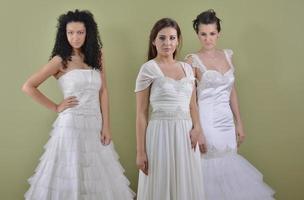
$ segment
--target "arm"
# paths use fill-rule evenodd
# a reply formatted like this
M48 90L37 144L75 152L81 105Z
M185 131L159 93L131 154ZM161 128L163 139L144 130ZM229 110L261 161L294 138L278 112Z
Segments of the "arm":
M150 91L150 87L147 88L137 93L136 94L136 130L137 150L137 158L136 160L137 166L141 171L147 175L148 175L148 162L146 152L146 145L145 147L146 141L146 131L148 123L149 102Z
M102 67L102 71L100 73L102 84L100 91L100 108L102 116L102 123L101 140L102 144L106 145L110 144L111 140L111 136L109 114L109 101L107 85L106 79L105 64L103 56L103 52L101 56Z
M245 137L245 135L241 118L240 113L238 100L237 96L237 92L235 86L236 85L234 85L231 92L230 101L230 106L233 113L235 119L236 129L236 134L237 138L238 146L244 141Z
M190 112L192 120L193 126L192 130L190 132L190 136L192 147L193 148L195 148L196 144L198 143L201 153L203 153L207 152L207 149L205 139L202 128L201 128L199 116L197 103L196 90L195 85L194 87L190 103Z
M37 72L32 75L23 85L21 90L31 97L36 101L45 107L55 112L60 112L67 108L75 106L78 103L75 97L69 97L62 102L58 105L56 104L38 90L39 85L40 85L51 76L54 76L59 73L62 66L61 62L62 60L59 56L55 56L41 69Z

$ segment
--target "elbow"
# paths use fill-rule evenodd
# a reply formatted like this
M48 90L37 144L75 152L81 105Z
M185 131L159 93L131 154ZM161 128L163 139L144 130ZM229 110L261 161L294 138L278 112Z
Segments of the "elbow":
M21 91L25 93L27 93L28 89L28 87L27 83L24 83L21 88Z
M22 92L27 93L25 94L29 94L31 89L30 85L26 82L26 83L23 84L21 88Z

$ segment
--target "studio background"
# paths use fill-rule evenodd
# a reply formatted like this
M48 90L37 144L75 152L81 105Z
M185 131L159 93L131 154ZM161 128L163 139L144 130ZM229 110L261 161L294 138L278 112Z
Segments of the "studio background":
M32 175L44 150L43 145L47 142L52 124L57 115L38 104L21 92L21 86L29 76L40 68L47 62L54 44L58 16L69 10L80 9L88 9L94 14L104 45L110 101L111 124L114 143L132 187L136 192L137 186L137 171L135 163L136 154L135 133L135 102L134 85L139 68L146 60L149 33L155 21L163 17L170 17L176 19L182 29L183 39L183 47L178 58L183 59L186 54L197 51L200 46L192 27L192 20L202 11L213 8L222 20L222 29L219 47L233 49L234 53L233 59L236 70L236 82L240 103L241 113L245 128L246 140L239 152L264 174L264 179L276 192L277 200L304 200L304 136L303 132L304 98L304 72L303 63L304 41L303 37L304 1L298 0L254 0L233 0L229 1L213 0L164 1L160 0L149 1L145 0L106 0L40 1L36 0L20 1L0 0L0 53L1 57L0 78L0 93L1 97L0 110L0 200L21 200L29 186L26 180ZM55 102L61 101L62 96L55 79L51 78L39 88Z

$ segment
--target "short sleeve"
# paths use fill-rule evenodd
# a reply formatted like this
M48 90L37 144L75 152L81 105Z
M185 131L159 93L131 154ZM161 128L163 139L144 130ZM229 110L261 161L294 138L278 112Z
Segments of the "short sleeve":
M233 54L233 50L229 49L225 49L225 51L228 57L231 59Z
M143 90L149 87L153 82L156 76L156 72L155 67L150 63L148 62L144 64L141 67L136 80L135 91L136 92L142 91Z
M184 65L184 69L187 77L188 77L192 80L196 80L195 79L192 67L187 63L183 62L182 64Z
M193 54L189 54L185 57L185 61L190 61L190 63L189 63L191 67L196 68L200 68L200 66L198 62L197 61L197 60Z

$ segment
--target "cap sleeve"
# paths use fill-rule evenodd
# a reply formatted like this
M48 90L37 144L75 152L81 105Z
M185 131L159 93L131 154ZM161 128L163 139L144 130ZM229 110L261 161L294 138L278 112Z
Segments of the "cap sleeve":
M200 68L200 66L198 62L197 63L197 59L194 58L196 57L192 54L188 54L185 58L185 61L190 64L191 67L196 68Z
M233 67L232 59L233 51L230 49L225 49L224 51L225 53L229 64L233 69L234 71L234 65Z
M232 58L233 52L233 50L229 49L225 49L225 51L228 57L231 58Z
M184 64L184 69L187 77L191 79L191 80L195 80L194 73L193 72L193 68L188 63L182 62L183 66Z
M156 72L155 68L152 64L148 62L148 63L143 64L141 67L136 80L135 91L136 92L142 91L143 90L149 87L153 82L156 77Z

